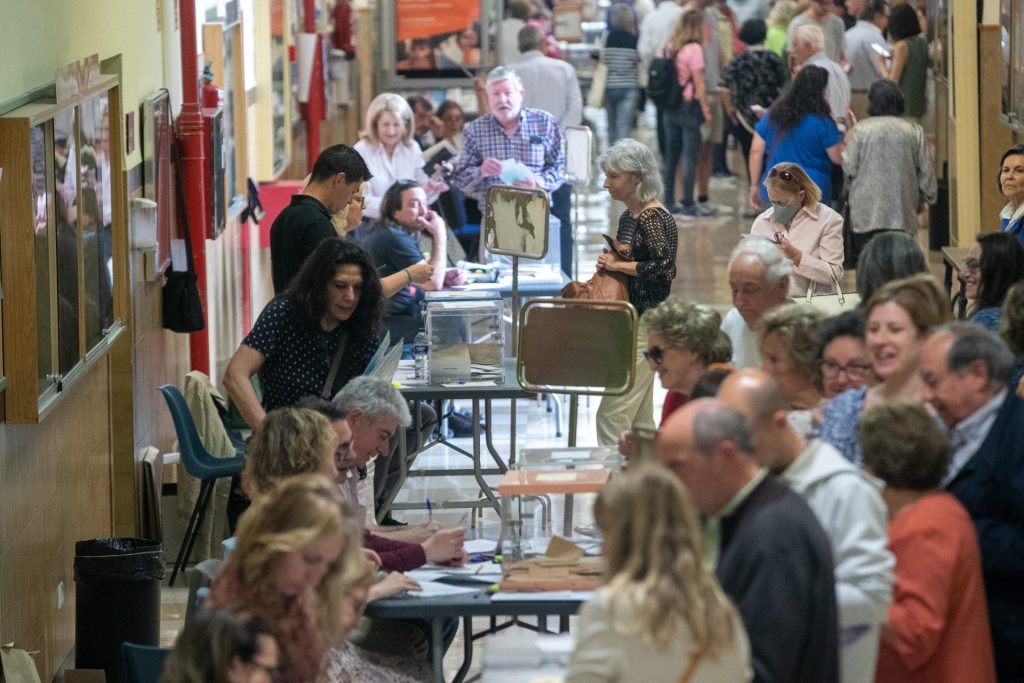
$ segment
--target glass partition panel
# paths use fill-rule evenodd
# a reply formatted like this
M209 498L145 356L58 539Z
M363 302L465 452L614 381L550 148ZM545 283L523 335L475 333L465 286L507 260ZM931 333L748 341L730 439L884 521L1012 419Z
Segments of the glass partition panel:
M103 329L110 327L113 321L111 217L111 185L108 106L109 97L107 92L101 92L84 100L81 105L81 120L80 133L82 154L81 177L81 204L77 217L82 239L86 349L90 349L103 339Z
M30 159L32 178L33 206L35 211L34 232L34 252L36 308L37 313L36 324L38 360L37 365L38 392L42 394L51 384L48 376L55 371L52 353L52 313L50 255L54 193L48 182L49 175L47 171L48 161L47 129L51 124L33 126L30 131ZM66 139L53 157L67 159ZM56 163L55 168L56 173L63 173L65 167Z
M78 234L79 214L89 210L80 205L78 193L80 169L88 169L87 174L94 173L95 151L82 149L77 143L75 108L69 108L56 114L53 120L55 147L54 152L56 189L54 195L55 204L54 217L56 243L57 331L58 371L62 374L68 373L80 359L79 344L79 243ZM65 158L61 153L61 149L67 149Z

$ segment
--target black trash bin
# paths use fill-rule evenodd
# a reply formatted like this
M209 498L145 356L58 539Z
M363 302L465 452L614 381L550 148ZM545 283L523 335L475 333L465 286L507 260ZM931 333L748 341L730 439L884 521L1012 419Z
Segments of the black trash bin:
M77 542L75 547L74 576L76 587L76 668L105 669L108 682L124 681L121 647L123 642L159 646L160 602L160 584L165 571L162 547L158 541L130 538L109 538Z

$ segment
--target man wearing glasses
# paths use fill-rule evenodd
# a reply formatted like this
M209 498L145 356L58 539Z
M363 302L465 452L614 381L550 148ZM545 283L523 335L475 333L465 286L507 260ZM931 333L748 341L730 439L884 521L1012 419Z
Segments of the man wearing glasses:
M324 150L317 158L306 186L300 193L292 196L290 204L275 218L270 232L272 276L275 295L283 293L306 259L325 238L339 236L332 223L332 216L346 208L363 183L371 179L372 175L358 152L346 145L338 144Z

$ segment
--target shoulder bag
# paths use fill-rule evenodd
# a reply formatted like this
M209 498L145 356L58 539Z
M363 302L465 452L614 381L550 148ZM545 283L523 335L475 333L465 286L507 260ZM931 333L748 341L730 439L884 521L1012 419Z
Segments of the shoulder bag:
M561 297L568 299L575 299L625 301L629 300L628 276L621 273L598 270L588 282L571 281L561 289ZM621 242L607 235L603 235L609 246L621 259L632 261L632 245Z
M833 316L855 308L860 304L860 296L856 292L846 293L842 291L840 279L834 266L829 265L831 280L834 291L834 294L813 294L817 283L810 281L805 297L792 297L796 303L808 303L829 316Z
M587 96L586 105L595 108L600 108L603 106L607 80L608 69L603 59L607 34L602 36L599 54L599 59L597 64L594 68L592 75L591 84Z
M204 330L205 323L196 272L194 266L192 243L187 212L183 194L182 168L177 140L172 146L173 162L176 173L176 185L174 189L179 225L182 227L186 254L186 271L176 271L171 268L165 273L165 281L162 291L162 326L177 333L190 333Z

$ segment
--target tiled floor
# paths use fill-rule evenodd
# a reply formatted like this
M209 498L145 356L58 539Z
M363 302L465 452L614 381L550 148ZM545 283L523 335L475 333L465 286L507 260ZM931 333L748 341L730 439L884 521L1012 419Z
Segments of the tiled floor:
M718 218L679 224L678 273L672 288L674 294L714 306L724 312L731 303L725 270L729 253L742 234L749 231L751 220L739 218L746 209L747 184L745 179L713 179L710 198L719 206ZM427 498L442 505L433 517L445 525L464 524L469 516L465 510L444 510L442 501L477 497L480 491L472 477L418 477L415 470L427 467L434 468L466 467L465 457L446 448L437 448L420 455L398 501L422 501ZM577 252L580 279L586 280L593 271L593 265L603 245L602 233L614 234L622 205L614 205L596 179L590 190L581 193L580 214L583 219L577 229ZM521 400L516 402L518 433L517 448L565 445L567 400L562 401L563 437L556 437L555 416L539 401ZM163 644L170 646L184 621L185 588L165 588L161 630ZM580 404L578 444L596 444L594 421L599 399L582 398ZM508 402L495 402L495 447L507 458L510 451L509 436L510 410ZM500 522L494 511L486 510L472 535L497 539ZM461 665L462 635L461 630L445 661L446 674L450 677ZM591 521L592 496L575 496L574 517L578 522ZM599 141L604 139L604 112L587 109L587 117L597 124ZM638 138L653 145L650 117L642 118ZM397 515L406 522L426 521L426 512L408 511ZM562 504L556 497L554 508L555 529L560 527ZM655 387L656 414L660 414L664 391ZM743 175L741 162L734 152L731 162L733 171ZM938 274L942 259L933 254L933 268ZM459 439L454 443L469 448L469 439ZM479 653L470 672L479 671ZM852 274L848 274L847 282L852 285Z

